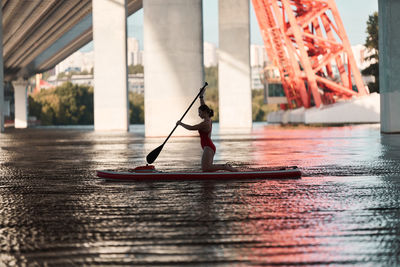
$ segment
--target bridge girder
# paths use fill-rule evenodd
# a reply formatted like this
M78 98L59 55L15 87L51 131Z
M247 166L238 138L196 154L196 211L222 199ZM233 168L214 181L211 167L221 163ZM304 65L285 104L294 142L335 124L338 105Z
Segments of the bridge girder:
M93 39L92 30L92 0L2 0L3 20L3 47L4 69L4 81L10 81L20 77L27 78L36 73L39 73L50 69L77 50L89 42ZM128 16L142 8L142 0L127 0L127 10Z
M252 0L260 27L266 50L269 59L279 70L283 87L288 103L289 108L303 107L308 108L314 105L318 107L322 104L329 104L334 102L338 99L344 99L369 94L362 80L360 72L357 68L350 44L334 0ZM338 78L333 72L333 68L339 71ZM354 83L357 90L352 89Z

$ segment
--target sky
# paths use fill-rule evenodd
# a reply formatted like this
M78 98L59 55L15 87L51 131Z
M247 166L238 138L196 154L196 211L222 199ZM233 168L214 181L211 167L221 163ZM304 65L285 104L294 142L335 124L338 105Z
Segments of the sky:
M378 10L378 0L335 0L351 45L365 44L366 35L366 24L369 15L371 15ZM204 41L216 44L218 47L218 0L203 0L203 27ZM133 37L139 40L141 49L143 49L143 8L128 18L128 37ZM262 45L263 43L254 10L250 0L250 17L251 43ZM83 52L93 50L92 42L80 50Z

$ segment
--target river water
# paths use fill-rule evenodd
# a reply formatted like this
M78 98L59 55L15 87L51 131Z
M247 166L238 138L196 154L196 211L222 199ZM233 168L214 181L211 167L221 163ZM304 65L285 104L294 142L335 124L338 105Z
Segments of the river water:
M302 179L286 180L262 180L111 183L95 177L95 169L130 168L145 164L145 155L163 142L164 138L144 138L144 127L140 125L131 126L131 133L95 132L88 128L34 128L23 130L7 129L0 137L0 266L113 265L192 266L345 265L390 266L400 265L400 135L381 135L379 125L365 125L334 127L285 127L255 124L251 133L219 134L217 124L212 137L217 147L216 162L221 163L228 161L237 166L261 166L298 165L303 173ZM168 141L154 165L161 171L199 169L201 153L198 137L177 137Z

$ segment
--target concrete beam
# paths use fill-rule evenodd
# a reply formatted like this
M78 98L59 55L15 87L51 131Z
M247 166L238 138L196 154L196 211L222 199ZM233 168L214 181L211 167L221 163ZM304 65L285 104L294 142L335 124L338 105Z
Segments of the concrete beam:
M92 0L53 0L39 1L14 0L12 1L3 1L3 29L4 79L7 81L12 81L19 77L27 78L36 73L50 69L81 47L92 40ZM142 0L126 0L127 4L128 14L132 14L142 7Z
M15 111L15 128L27 128L28 126L28 110L27 91L28 81L23 79L18 79L20 80L14 81L12 82L14 89Z
M249 0L219 0L219 102L220 126L221 130L237 129L250 129L252 125L251 83L250 66L250 37L249 4Z
M0 133L5 131L4 130L4 70L3 51L3 27L2 23L3 19L2 9L0 9Z
M202 19L202 0L147 0L143 2L144 20L144 47L145 55L144 59L145 85L145 136L167 136L175 125L176 121L180 118L203 85L203 42ZM197 114L197 105L195 105L187 115L183 121L190 124L197 123L201 121ZM184 135L193 134L179 126L175 133L177 135Z
M129 124L128 117L129 108L128 101L127 68L127 9L126 0L93 0L93 29L94 51L94 130L115 130L128 131Z
M400 74L400 49L399 45L400 41L400 2L397 0L379 0L379 54L380 85L381 103L381 131L384 133L400 133Z
M287 110L281 110L269 113L267 119L269 123L292 124L306 124L311 125L315 124L330 125L357 124L380 123L380 95L376 93L372 93L372 94L354 98L344 101L340 101L336 103L318 107L314 107L306 109L303 107L297 109Z

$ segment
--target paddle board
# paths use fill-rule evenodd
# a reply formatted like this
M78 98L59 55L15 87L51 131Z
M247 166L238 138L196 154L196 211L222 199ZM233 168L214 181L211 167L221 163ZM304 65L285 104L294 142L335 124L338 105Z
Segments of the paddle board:
M96 175L109 181L138 181L171 180L218 180L263 179L296 179L301 178L301 171L296 166L286 167L275 167L241 170L237 172L225 172L220 171L216 172L200 172L190 171L164 172L156 170L153 165L143 166L130 170L98 170Z

